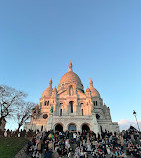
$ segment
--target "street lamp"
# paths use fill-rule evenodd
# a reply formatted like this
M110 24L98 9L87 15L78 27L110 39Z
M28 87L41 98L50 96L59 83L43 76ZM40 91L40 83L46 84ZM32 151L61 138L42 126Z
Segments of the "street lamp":
M134 109L133 112L134 117L135 116L138 128L139 132L140 132L139 124L138 123L136 115L136 111Z

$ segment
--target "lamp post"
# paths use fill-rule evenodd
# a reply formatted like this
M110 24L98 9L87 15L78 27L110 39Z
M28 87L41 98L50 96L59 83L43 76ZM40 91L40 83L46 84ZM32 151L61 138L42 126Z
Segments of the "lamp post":
M140 130L139 125L137 119L136 112L137 111L133 110L133 115L135 116L138 128L138 129L140 133Z

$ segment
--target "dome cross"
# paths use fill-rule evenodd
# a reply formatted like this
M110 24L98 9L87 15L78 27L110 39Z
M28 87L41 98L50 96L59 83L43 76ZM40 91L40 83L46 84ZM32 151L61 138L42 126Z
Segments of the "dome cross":
M72 71L72 62L70 60L69 67L69 72Z

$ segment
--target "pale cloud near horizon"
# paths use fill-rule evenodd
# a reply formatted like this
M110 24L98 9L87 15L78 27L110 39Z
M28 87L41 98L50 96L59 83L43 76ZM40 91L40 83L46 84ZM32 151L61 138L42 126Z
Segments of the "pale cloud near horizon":
M132 126L136 128L138 131L138 127L137 124L135 120L129 120L123 119L118 122L120 129L120 131L129 129L130 126ZM139 127L141 130L141 121L139 120L138 121Z

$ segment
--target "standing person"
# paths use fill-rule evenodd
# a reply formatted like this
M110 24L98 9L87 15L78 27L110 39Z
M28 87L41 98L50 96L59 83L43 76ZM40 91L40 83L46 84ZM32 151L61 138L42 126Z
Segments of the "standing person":
M76 149L77 155L80 156L80 148L79 145Z
M82 148L80 151L80 158L84 158L84 153Z
M37 146L37 149L39 157L41 157L41 150L42 140L40 139Z
M84 158L88 158L88 156L86 152L84 154Z
M45 140L44 145L44 150L46 153L49 149L48 148L48 144L49 144L48 140Z
M68 154L68 158L73 158L73 153L71 147L70 150Z
M4 136L5 137L7 137L7 131L5 129Z
M77 137L76 133L74 131L73 136L74 141L76 141L76 137Z
M53 144L50 142L48 145L48 150L45 154L44 158L52 158L52 155L53 151L52 153Z
M55 150L52 154L52 158L59 158L59 155L57 151Z
M107 155L108 153L107 158L111 158L110 157L111 152L109 147L110 146L106 145Z
M123 138L120 134L119 140L120 138L121 150L123 150L124 142Z
M69 139L66 139L65 141L65 145L68 150L69 148Z
M131 136L131 141L134 145L135 143L135 141L133 133L129 136Z

